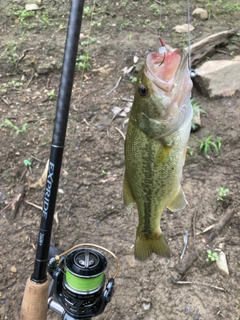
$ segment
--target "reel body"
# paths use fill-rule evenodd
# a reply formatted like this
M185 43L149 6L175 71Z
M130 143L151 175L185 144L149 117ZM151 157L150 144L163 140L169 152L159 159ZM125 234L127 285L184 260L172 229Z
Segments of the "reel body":
M66 257L62 255L51 258L48 263L48 271L52 278L52 285L51 292L53 295L49 297L48 302L49 308L61 315L63 320L82 319L89 319L102 313L107 305L111 300L114 289L114 278L110 278L104 291L105 279L104 271L107 267L107 261L104 255L100 252L91 248L82 248L70 251Z

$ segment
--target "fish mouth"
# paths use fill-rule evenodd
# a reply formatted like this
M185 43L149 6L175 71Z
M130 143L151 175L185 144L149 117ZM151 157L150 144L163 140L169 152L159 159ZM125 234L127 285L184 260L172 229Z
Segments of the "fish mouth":
M156 52L152 52L148 54L146 61L145 75L160 89L166 92L170 92L173 88L175 84L179 81L179 77L181 76L185 69L187 64L187 56L188 58L187 52L177 49L170 53L161 54Z
M188 56L187 52L177 49L170 53L162 54L155 52L149 53L146 60L144 71L145 76L150 80L153 96L155 96L157 102L161 98L161 103L156 107L157 109L156 116L154 120L161 123L163 128L161 137L166 137L180 128L190 124L192 117L192 109L190 101L191 89L193 88L187 61Z

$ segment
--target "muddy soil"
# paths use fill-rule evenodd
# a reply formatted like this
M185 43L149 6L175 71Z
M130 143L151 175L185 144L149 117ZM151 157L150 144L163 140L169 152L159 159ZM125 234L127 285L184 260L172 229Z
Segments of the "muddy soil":
M171 249L172 257L168 260L153 255L144 263L134 260L133 251L138 218L136 209L129 215L123 206L122 187L124 167L124 136L126 132L128 113L122 117L114 117L113 107L123 108L130 107L134 92L134 81L148 51L158 49L157 28L161 27L161 35L167 44L173 47L185 47L187 43L187 33L179 34L171 30L174 26L187 22L187 1L164 1L161 6L158 1L130 1L126 0L104 1L86 1L73 91L53 228L55 245L64 251L79 243L89 242L101 245L113 251L119 257L120 267L113 299L99 319L130 320L227 319L240 320L239 282L240 278L239 242L240 166L240 92L233 96L211 100L202 96L194 89L194 99L206 113L201 113L202 127L198 131L191 133L182 184L189 204L185 210L173 214L167 211L163 214L161 225ZM0 258L0 319L17 319L27 278L32 274L41 213L44 187L31 185L40 179L49 157L69 10L69 1L38 1L39 11L25 11L26 1L12 1L2 0L0 6L0 125L1 142L0 157L0 231L1 235ZM240 9L238 1L203 1L191 1L191 11L200 6L208 11L208 20L202 21L191 15L191 23L195 28L191 34L192 43L214 33L235 27L240 19ZM183 247L183 238L187 229L190 235L186 253L192 253L202 242L205 235L199 233L205 228L217 222L230 205L235 213L214 240L205 247L182 278L175 266L179 262ZM239 36L235 35L224 48L206 59L229 59L240 54ZM206 158L199 152L199 140L204 140L211 135L214 142L220 136L223 144L218 155L214 151ZM227 257L229 276L220 273L215 262L206 262L208 248L214 252L224 251ZM25 191L17 211L10 210L12 202L21 191ZM137 65L129 74L123 75L123 69L134 65L134 56L139 58ZM222 200L217 200L219 187L230 190ZM192 283L174 284L172 278ZM57 315L49 312L48 319L60 319ZM23 160L29 160L33 165L28 170ZM121 76L121 80L115 90L111 91ZM106 275L112 276L113 265Z

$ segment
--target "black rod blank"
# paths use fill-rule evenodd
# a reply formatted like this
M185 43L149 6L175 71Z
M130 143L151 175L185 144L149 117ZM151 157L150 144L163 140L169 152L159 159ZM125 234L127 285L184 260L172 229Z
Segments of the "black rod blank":
M43 203L43 207L40 227L38 241L34 271L31 277L31 280L37 283L42 283L46 281L47 275L46 271L48 259L53 219L56 201L60 172L68 119L69 109L72 91L77 53L81 27L84 2L84 0L72 0L70 12L63 64L60 84L54 126L48 173L44 196Z

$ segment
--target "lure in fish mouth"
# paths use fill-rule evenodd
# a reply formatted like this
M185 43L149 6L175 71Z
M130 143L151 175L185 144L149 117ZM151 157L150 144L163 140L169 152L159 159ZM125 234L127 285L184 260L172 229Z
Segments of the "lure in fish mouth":
M147 259L153 252L161 256L170 257L170 251L166 240L160 228L160 221L165 207L174 212L183 209L187 203L180 184L182 173L191 126L192 110L190 99L192 84L188 67L187 54L178 49L170 53L153 52L148 54L145 63L138 76L133 104L130 114L129 123L125 143L125 170L123 191L125 206L130 210L135 202L137 206L139 219L134 252L136 259L143 260Z

